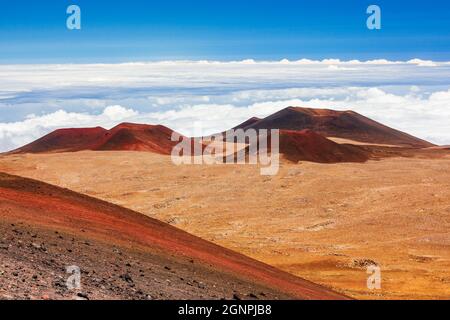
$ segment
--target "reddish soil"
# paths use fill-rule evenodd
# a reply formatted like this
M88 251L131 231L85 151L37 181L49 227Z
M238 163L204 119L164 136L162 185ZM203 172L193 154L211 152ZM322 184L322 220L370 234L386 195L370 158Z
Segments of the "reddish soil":
M322 109L312 109L293 107L289 107L263 119L253 117L232 129L281 129L280 152L284 154L286 159L296 162L301 160L322 163L353 162L363 162L369 159L376 159L392 156L403 156L412 153L408 149L434 148L432 144L386 126L367 118L352 111L337 111ZM9 153L39 153L74 152L87 150L102 151L143 151L169 155L178 141L171 141L173 130L160 125L150 125L123 123L109 130L100 127L76 129L65 129L57 130L29 144ZM372 145L361 146L355 145L350 142L338 144L325 137L339 138ZM197 143L195 139L191 139L191 149ZM200 147L204 150L205 144Z
M150 290L144 270L139 270L145 281L140 282L129 276L121 275L127 287L121 287L112 293L108 291L112 270L107 276L103 275L111 264L116 273L123 270L113 266L117 259L111 252L117 249L127 253L132 261L143 264L162 260L167 264L164 270L174 273L180 272L185 276L193 275L209 285L202 285L205 290L202 296L195 290L189 290L187 280L180 276L176 282L172 276L165 285L159 286L163 297L172 297L184 299L204 297L217 297L230 298L244 294L260 298L343 299L344 297L330 290L294 276L230 250L221 247L191 235L167 224L127 209L64 189L32 180L0 173L0 223L6 234L1 241L0 251L2 256L2 261L9 261L1 267L12 272L10 277L0 277L1 287L16 288L18 294L33 285L25 281L19 282L14 280L20 269L29 274L33 268L40 269L38 262L42 262L41 276L49 278L56 271L51 268L62 263L56 259L69 260L66 252L71 252L68 243L49 236L52 232L58 232L73 239L71 243L87 241L95 246L91 249L75 252L70 258L75 261L80 260L91 268L94 274L100 274L105 288L101 290L95 285L90 286L90 295L95 298L134 298L141 293L146 297L145 290ZM56 254L60 251L42 250L46 245L33 243L25 244L33 239L31 232L38 232L38 237L52 243L56 241L55 246L65 253L47 259L40 254ZM166 274L154 272L150 274L156 282L166 278ZM128 272L136 271L127 263ZM186 269L187 262L196 264ZM145 286L135 293L136 287ZM62 298L68 296L58 295L54 298ZM35 290L42 293L42 287ZM50 289L42 284L44 289Z
M125 123L117 126L110 130L107 134L107 138L102 144L95 148L95 150L113 150L144 151L153 152L161 154L170 154L173 148L178 143L171 141L172 132L174 131L161 125L154 126L150 125L129 124Z
M380 151L377 146L360 146L349 144L339 144L311 130L303 130L299 131L291 130L280 130L279 148L279 152L285 160L295 163L302 161L306 161L325 164L329 163L354 162L362 163L372 159L379 159L390 156L389 150L393 148L386 148ZM271 152L270 139L270 133L269 136L260 137L260 139L267 139L269 152ZM392 156L402 156L400 151L392 152ZM247 156L251 149L251 147L246 148ZM237 158L237 152L233 156ZM396 149L404 150L401 147Z
M434 146L433 144L397 130L388 127L352 111L338 111L323 109L314 109L295 107L289 107L263 119L258 121L250 121L250 124L242 128L245 129L273 129L300 130L309 129L327 137L334 137L354 140L356 141L370 143L396 145L406 147L422 148Z
M103 141L109 130L99 127L95 128L67 129L59 129L31 143L13 151L10 153L36 153L73 151L71 152L86 150L91 150L97 147L100 141Z
M232 128L235 130L238 129L242 129L250 126L261 120L262 119L255 117L253 117L249 119L238 125Z
M302 161L307 161L321 163L357 162L364 162L368 160L371 153L358 146L336 143L318 134L311 130L294 131L288 130L280 130L280 152L287 160L295 162Z
M160 154L170 154L173 148L178 142L171 141L173 130L161 125L145 125L139 124L123 123L109 130L100 127L92 128L64 129L57 130L25 146L11 152L12 154L23 153L40 153L63 152L74 152L86 150L101 150L144 151L152 152Z

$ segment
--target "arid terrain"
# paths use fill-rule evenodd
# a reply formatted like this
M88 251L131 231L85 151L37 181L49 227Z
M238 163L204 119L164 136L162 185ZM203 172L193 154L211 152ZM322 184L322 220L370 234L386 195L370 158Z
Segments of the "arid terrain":
M40 182L0 173L0 259L0 299L207 299L339 299L343 297L329 290L232 251L225 249L166 224L138 213L108 203ZM66 287L66 267L75 266L80 269L80 288Z
M289 107L263 119L252 118L235 128L251 129L280 128L279 150L281 155L281 166L277 175L263 177L257 165L220 164L212 165L175 165L169 155L176 142L171 141L172 129L162 126L125 123L108 130L99 127L57 130L17 150L0 156L0 171L45 182L134 210L133 217L146 215L153 226L162 220L165 239L176 238L181 230L168 228L169 224L187 232L176 246L182 254L198 254L219 273L225 269L236 275L250 276L251 283L270 286L297 298L332 298L336 294L289 275L295 275L351 297L365 299L450 299L450 149L441 147L386 126L354 112ZM115 224L110 242L144 237L146 232L155 234L156 230L124 229ZM368 288L368 266L378 266L381 271L381 289ZM260 264L243 256L225 255L227 259L216 259L224 249L190 235L196 236L265 263ZM251 149L252 143L225 138L227 146L238 143L237 149ZM213 142L220 152L215 156L232 155L234 151L222 150L221 137ZM97 226L91 236L98 237L105 232ZM170 241L159 246L166 250L172 246ZM86 222L97 218L98 213L85 218ZM144 243L153 245L158 236ZM68 227L68 221L62 221L60 227ZM38 226L42 221L27 221ZM188 139L188 145L194 146L194 140ZM25 191L19 184L16 191ZM272 146L267 146L266 151L272 152ZM11 209L5 217L11 217ZM206 145L203 140L200 150Z
M38 179L126 207L163 221L201 237L317 283L324 285L356 298L397 299L444 299L450 297L450 158L447 150L431 150L414 157L395 157L363 163L320 164L307 162L294 163L283 161L278 175L271 177L261 176L257 167L248 165L174 166L169 157L150 153L109 151L33 155L29 154L4 156L0 158L0 171ZM366 265L377 263L382 270L382 290L369 290L366 286Z

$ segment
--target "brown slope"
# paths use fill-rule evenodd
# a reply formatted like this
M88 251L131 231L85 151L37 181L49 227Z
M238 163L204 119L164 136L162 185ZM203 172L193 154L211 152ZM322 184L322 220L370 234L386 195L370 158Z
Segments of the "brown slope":
M11 152L12 154L23 153L42 153L65 152L74 152L86 150L123 150L144 151L153 152L161 154L170 154L173 147L179 142L171 142L172 130L161 125L147 125L139 124L123 123L109 130L100 127L92 128L84 128L62 129L57 130L23 147L17 149Z
M359 146L348 144L339 144L311 130L303 130L299 131L291 130L279 130L279 153L283 155L284 159L292 162L305 161L320 163L362 162L366 162L367 160L376 158L372 149L365 146ZM270 145L271 141L270 132L267 137L266 133L259 135L259 139L267 139L269 154L272 150ZM247 157L252 148L249 146L245 147ZM236 152L228 157L237 159L238 153ZM257 153L265 150L258 149ZM224 156L224 161L227 159Z
M123 123L109 130L104 141L93 149L96 150L115 150L142 151L153 152L161 154L170 154L177 142L171 141L173 130L161 125L147 125L139 124Z
M289 107L280 111L261 120L246 126L244 129L252 128L257 129L273 129L300 130L309 129L327 137L335 137L370 143L395 145L418 148L431 147L433 144L397 130L388 127L352 111L337 111L325 109L315 109L295 107Z
M369 158L369 152L358 146L341 144L336 143L318 134L311 130L294 131L288 130L280 130L280 153L283 154L286 159L294 162L303 161L308 161L322 163L356 162L366 162Z
M89 240L119 247L125 250L130 249L153 255L165 260L190 259L199 264L199 269L195 273L200 272L209 266L217 278L231 279L269 288L273 291L280 291L301 299L340 299L345 298L334 292L227 249L221 247L191 235L169 225L124 208L46 184L32 180L0 173L0 211L1 221L18 222L49 230L60 230L77 238L82 237ZM100 263L102 268L106 261Z
M261 119L257 117L253 117L236 126L232 128L233 130L242 129L250 126L261 120Z
M88 128L60 129L56 130L33 142L11 152L12 153L35 153L58 152L71 152L85 150L90 150L96 147L105 137L108 132L105 128L97 127L95 128Z

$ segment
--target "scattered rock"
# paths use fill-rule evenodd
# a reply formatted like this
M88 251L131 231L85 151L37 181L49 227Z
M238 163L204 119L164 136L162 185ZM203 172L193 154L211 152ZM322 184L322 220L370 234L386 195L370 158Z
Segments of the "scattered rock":
M236 300L242 300L242 298L238 293L234 293L233 295L233 299Z
M30 245L34 248L39 250L42 249L42 246L36 243L33 243Z
M126 282L131 283L133 282L133 280L131 276L127 273L124 274L119 277Z
M198 288L202 289L206 289L206 285L202 282L199 282L197 286L198 286Z
M82 298L86 300L89 300L89 298L87 294L82 292L78 292L77 295L77 297Z
M360 258L362 259L354 259L351 264L351 267L356 268L366 268L370 266L378 266L378 263L373 260L364 258Z

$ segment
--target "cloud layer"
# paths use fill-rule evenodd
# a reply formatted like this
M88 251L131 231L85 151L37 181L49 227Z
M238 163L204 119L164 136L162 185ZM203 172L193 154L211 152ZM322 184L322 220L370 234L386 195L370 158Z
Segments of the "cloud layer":
M317 61L303 59L298 61L258 62L251 60L231 62L205 61L174 61L143 63L78 65L0 65L0 151L10 150L27 143L57 128L66 127L103 126L108 128L124 121L147 123L161 123L185 134L196 134L193 127L203 127L203 133L212 133L227 129L253 116L263 117L288 106L301 106L338 109L351 109L398 129L439 144L450 144L450 63L414 59L406 62L381 60L367 61L341 61L332 59Z

